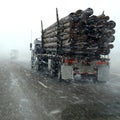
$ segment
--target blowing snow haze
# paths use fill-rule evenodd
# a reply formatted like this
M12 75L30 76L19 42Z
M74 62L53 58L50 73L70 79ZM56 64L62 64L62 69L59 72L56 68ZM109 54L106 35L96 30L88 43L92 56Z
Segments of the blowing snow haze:
M3 32L0 32L3 34L0 34L0 37L2 41L0 41L0 53L1 53L3 58L8 58L10 57L10 53L12 49L18 50L19 52L19 59L25 59L23 60L27 59L31 59L29 58L30 54L29 46L30 40L29 42L30 38L30 35L26 33L28 32L15 31L7 31Z
M0 120L120 120L120 46L120 4L120 0L53 0L0 0ZM93 15L100 16L104 10L105 15L110 17L110 20L116 21L114 47L111 51L110 56L110 66L111 70L110 77L108 76L109 66L109 62L99 61L97 62L92 59L91 63L88 61L82 61L79 57L74 59L70 56L66 57L62 56L62 58L66 58L61 60L61 57L48 54L42 54L43 58L39 58L39 52L42 49L39 49L33 52L34 53L31 57L30 45L35 39L41 37L41 19L43 22L43 27L44 29L56 22L56 8L58 8L59 18L62 18L66 16L70 13L80 9L84 10L91 7L94 11ZM105 81L108 79L107 83L100 83L99 85L99 80ZM39 48L39 44L37 44L36 48ZM90 80L86 79L88 76ZM73 79L74 77L76 81Z
M119 34L120 28L117 26L120 26L119 19L120 19L120 15L118 14L120 10L119 7L119 0L112 1L106 0L107 1L100 0L102 1L92 0L81 0L69 1L68 5L67 1L61 0L60 1L56 0L52 0L50 1L46 0L42 1L36 0L3 0L5 1L0 1L0 54L4 56L9 56L10 50L13 49L18 49L20 53L23 58L30 56L29 45L31 41L31 29L32 31L32 43L35 38L36 38L40 37L41 33L40 20L43 20L44 29L56 21L55 10L56 6L58 8L59 12L59 17L61 18L65 16L71 12L79 9L83 9L83 10L89 7L93 8L94 10L94 14L99 15L104 11L106 15L110 16L110 19L115 21L117 25L115 29L116 29L116 33L115 35L116 39L114 43L114 49L112 49L111 55L112 57L112 54L120 53L118 50L119 50L119 44L120 46L119 38Z

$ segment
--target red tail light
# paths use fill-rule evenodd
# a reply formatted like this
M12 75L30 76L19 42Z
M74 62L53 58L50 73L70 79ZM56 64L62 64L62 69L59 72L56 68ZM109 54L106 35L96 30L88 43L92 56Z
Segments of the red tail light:
M100 64L107 64L107 62L106 61L102 62L103 61L98 61L95 63L99 65Z
M64 62L68 64L74 64L75 62L75 60L73 59L65 59Z

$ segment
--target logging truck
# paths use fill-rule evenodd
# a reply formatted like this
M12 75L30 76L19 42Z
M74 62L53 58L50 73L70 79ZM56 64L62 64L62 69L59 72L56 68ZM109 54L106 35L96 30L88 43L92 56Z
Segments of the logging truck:
M36 70L39 71L43 71L44 67L52 77L57 77L59 81L66 80L66 81L73 80L92 80L95 82L106 82L109 78L109 57L110 49L113 48L113 44L108 44L114 41L114 35L113 37L114 32L113 28L115 27L115 23L113 21L109 21L109 17L104 15L104 12L102 15L98 16L92 15L94 11L90 8L87 9L83 11L81 9L74 13L72 13L65 17L59 20L57 8L56 10L57 22L53 24L49 27L44 30L43 29L43 25L41 20L41 38L36 38L34 41L34 47L31 42L30 44L31 56L31 68Z

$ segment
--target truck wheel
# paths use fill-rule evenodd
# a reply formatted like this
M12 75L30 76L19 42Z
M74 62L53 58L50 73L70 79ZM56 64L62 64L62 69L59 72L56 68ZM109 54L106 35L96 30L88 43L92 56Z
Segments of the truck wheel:
M54 74L54 72L51 68L50 73L50 77L54 78L52 77L56 76Z
M38 64L35 65L35 70L38 71L40 71L40 65Z
M96 74L93 78L93 83L98 83L97 75Z
M33 65L31 61L31 69L33 69Z
M58 72L58 81L61 82L62 82L63 78L62 80L62 75L60 69Z
M34 68L32 64L31 67L32 70Z
M50 76L52 77L56 77L57 73L56 75L56 65L54 60L52 60L51 63Z
M31 57L31 69L35 68L34 67L34 59L35 58Z

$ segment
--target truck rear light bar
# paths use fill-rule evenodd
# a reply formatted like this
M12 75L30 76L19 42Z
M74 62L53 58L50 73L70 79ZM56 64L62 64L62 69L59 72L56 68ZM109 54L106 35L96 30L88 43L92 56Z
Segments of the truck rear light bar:
M96 64L99 65L103 64L107 64L107 62L106 61L102 62L103 61L97 61Z

